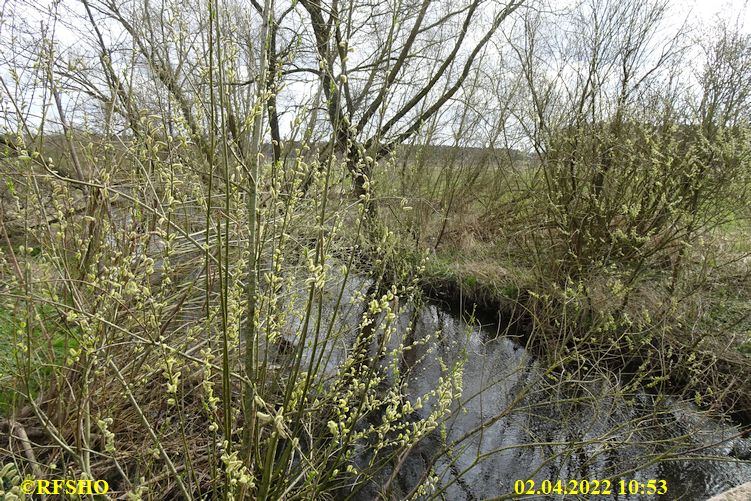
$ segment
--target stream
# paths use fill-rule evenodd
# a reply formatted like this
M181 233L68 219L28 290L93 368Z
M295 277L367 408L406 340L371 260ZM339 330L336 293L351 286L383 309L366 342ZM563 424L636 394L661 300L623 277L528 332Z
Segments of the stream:
M573 383L551 384L541 365L513 338L497 334L498 325L469 325L456 314L435 304L427 304L416 313L410 305L402 306L397 317L400 332L415 318L413 339L431 339L406 353L403 362L410 367L405 390L411 400L430 391L443 374L441 365L449 366L462 358L463 394L445 421L445 438L436 430L411 451L392 483L392 498L404 499L432 463L440 497L449 500L510 499L703 500L751 479L751 440L739 437L739 427L708 417L692 404L663 398L660 402L645 392L625 396L593 370ZM564 487L573 480L600 481L603 490L605 478L612 480L610 494L592 495L517 495L515 482L533 480L537 491L547 479L553 487L561 479ZM370 282L352 279L343 296L348 307L340 309L336 323L345 332L354 333L359 322L357 291L365 294ZM386 471L353 497L359 500L374 500L393 472ZM343 348L335 348L328 363L328 370L333 372L344 357ZM332 318L335 293L324 294L324 318ZM667 489L663 495L647 494L650 481ZM431 404L416 411L421 419L430 415ZM394 335L389 343L395 348L400 338ZM447 454L443 444L456 442Z

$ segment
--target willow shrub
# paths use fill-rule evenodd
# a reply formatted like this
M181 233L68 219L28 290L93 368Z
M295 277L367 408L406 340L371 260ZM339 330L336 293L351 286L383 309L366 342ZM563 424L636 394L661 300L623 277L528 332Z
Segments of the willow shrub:
M540 182L530 188L530 202L520 207L527 221L534 221L515 241L525 252L532 278L528 307L535 322L534 337L543 344L541 352L556 360L575 353L583 364L594 362L629 374L633 389L659 387L672 375L698 398L723 399L733 376L716 364L717 357L731 356L726 347L708 356L709 345L699 345L708 334L693 331L702 309L696 307L697 293L703 291L718 250L707 244L712 233L748 202L749 166L748 129L682 125L668 121L649 123L621 118L610 122L573 126L552 132L539 168Z
M227 495L231 499L313 499L354 494L380 471L396 469L399 457L439 425L461 390L460 365L446 364L444 377L426 395L406 395L403 383L409 372L402 355L414 345L409 326L397 321L415 294L417 277L404 273L384 281L385 263L394 258L394 236L381 227L375 240L363 238L363 205L351 199L346 169L333 160L324 163L301 148L286 166L262 164L259 180L254 274L259 285L254 297L247 297L248 247L247 180L241 164L217 161L208 184L206 161L187 141L167 136L156 122L141 139L119 139L80 134L69 144L91 175L85 183L57 173L56 163L71 152L46 150L44 139L1 160L11 190L4 201L5 220L18 223L12 245L2 247L2 278L17 331L14 368L8 383L16 396L3 424L13 434L0 462L16 465L3 474L7 496L21 496L17 484L23 477L106 479L114 492L127 493L128 499L168 499ZM254 335L246 339L248 300L255 301ZM375 271L366 278L355 269L366 251ZM413 411L422 405L431 410L422 419ZM431 487L427 484L415 487L415 496ZM36 389L40 370L48 375ZM246 367L245 352L253 354Z

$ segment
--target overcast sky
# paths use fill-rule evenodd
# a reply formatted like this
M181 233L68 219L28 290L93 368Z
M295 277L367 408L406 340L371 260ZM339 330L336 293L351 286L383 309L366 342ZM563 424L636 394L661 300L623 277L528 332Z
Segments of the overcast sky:
M681 1L675 1L676 11L676 18L683 18L684 13L689 14L689 22L699 24L710 24L715 21L718 14L723 19L730 21L739 20L739 27L742 27L745 32L751 31L751 12L748 7L749 0L685 0Z
M672 28L677 28L685 22L691 27L700 29L703 27L709 30L720 21L733 25L742 32L751 34L751 0L671 0L671 13L666 21L666 33L670 33ZM36 27L41 20L49 21L47 11L55 0L11 0L0 3L0 18L10 15L13 22ZM82 28L75 23L70 25L66 22L75 17L69 14L74 11L81 15L82 6L79 0L63 0L59 5L57 11L62 22L57 23L55 37L62 47L80 47L80 33L76 32ZM553 6L571 4L579 0L549 0ZM0 61L0 75L5 75L8 69ZM68 96L63 96L66 102L76 101ZM498 0L501 4L504 0Z

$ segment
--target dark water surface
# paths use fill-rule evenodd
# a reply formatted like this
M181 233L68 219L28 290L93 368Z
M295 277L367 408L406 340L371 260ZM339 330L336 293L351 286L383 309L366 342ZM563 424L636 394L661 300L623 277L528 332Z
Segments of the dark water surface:
M538 490L544 480L556 481L614 479L610 495L568 495L565 499L621 499L702 500L751 479L751 463L739 461L739 457L749 458L751 440L740 438L738 428L707 417L691 404L667 401L658 404L647 394L637 394L628 398L616 397L618 391L593 372L591 377L553 390L535 359L512 339L494 336L495 326L470 327L450 313L428 305L420 312L416 337L440 330L441 338L435 345L445 362L465 351L463 399L471 399L449 418L447 440L456 440L485 423L482 433L476 433L456 447L451 457L441 457L434 468L443 474L446 499L484 499L513 494L515 480L534 480ZM421 362L425 372L417 372L409 386L418 394L425 393L440 375L437 357L425 357ZM664 481L669 492L661 496L646 495L649 480ZM416 460L403 474L407 479L422 468ZM636 495L628 494L628 483L632 479L640 483ZM564 499L562 495L526 496L530 499ZM626 482L625 495L619 493L619 479ZM695 459L677 460L688 455Z
M456 500L500 499L701 500L751 480L751 463L738 459L750 457L751 440L739 437L739 427L708 417L692 404L663 398L660 402L646 393L626 395L592 369L590 375L562 384L552 381L537 361L515 339L497 334L497 325L468 325L456 314L432 305L423 306L416 315L413 307L403 305L397 320L403 332L414 318L413 340L430 338L429 342L405 353L400 360L402 374L408 374L404 391L412 401L430 392L452 364L463 359L463 393L445 422L444 431L436 430L411 451L391 485L391 498L403 499L432 466L439 499ZM611 494L516 496L514 482L533 480L538 490L545 480L571 487L571 480L600 481L611 478ZM337 316L337 323L343 332L355 333L361 313L356 291L366 292L369 281L353 281L344 295L344 303L350 306ZM378 499L378 494L393 472L387 471L353 497L362 500ZM332 351L327 370L335 371L352 339L340 339L341 347ZM647 495L649 482L667 485L667 494ZM323 318L331 318L335 294L326 295ZM416 417L427 418L432 408L429 404L416 411ZM636 494L628 494L628 481L639 482ZM388 360L383 360L383 371L393 373ZM389 344L396 348L400 335L393 335ZM626 494L620 494L620 479L625 481Z
M392 496L397 500L407 495L431 466L441 498L449 500L502 499L703 500L751 479L751 463L742 460L751 454L751 440L739 437L739 427L708 417L692 404L664 399L659 402L646 393L626 396L592 369L590 375L565 384L557 384L514 338L499 335L497 325L470 326L453 313L432 305L425 306L416 314L410 306L403 307L397 321L402 332L415 319L412 340L431 339L427 343L404 354L400 370L408 375L405 391L413 401L431 391L453 363L464 359L462 373L463 389L460 401L456 401L441 433L438 429L412 450L392 484ZM611 478L611 494L548 495L520 496L515 494L515 482L533 480L537 491L545 480L573 488L572 480L600 481ZM373 499L392 472L386 472L369 487L356 495L357 499ZM360 310L352 306L336 322L345 327L358 325ZM368 281L354 281L343 296L347 305L358 291L366 292ZM328 368L335 371L344 353L335 349ZM668 491L662 495L647 495L650 481ZM432 407L429 403L416 412L421 418L428 418ZM635 494L629 493L628 483L634 479L639 484ZM400 338L396 333L389 344L396 348ZM620 480L625 481L625 494L621 494ZM387 360L383 370L390 374Z

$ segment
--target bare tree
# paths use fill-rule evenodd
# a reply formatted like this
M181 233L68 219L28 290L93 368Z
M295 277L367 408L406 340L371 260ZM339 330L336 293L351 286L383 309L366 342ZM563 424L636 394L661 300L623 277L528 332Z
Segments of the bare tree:
M425 0L419 4L396 4L401 11L393 10L384 3L371 14L371 22L365 17L368 7L355 1L339 5L335 0L329 8L319 1L306 0L301 2L310 17L310 23L315 36L322 88L326 96L328 118L334 132L334 148L346 155L348 167L355 180L355 193L359 196L365 193L366 182L371 175L372 163L412 136L458 93L470 73L473 65L503 21L521 6L523 1L515 0L502 5L476 0L465 5L447 4ZM371 49L350 63L349 50L377 39L378 44L369 43ZM481 11L492 10L491 17L483 22ZM467 50L467 43L472 37L476 40Z

